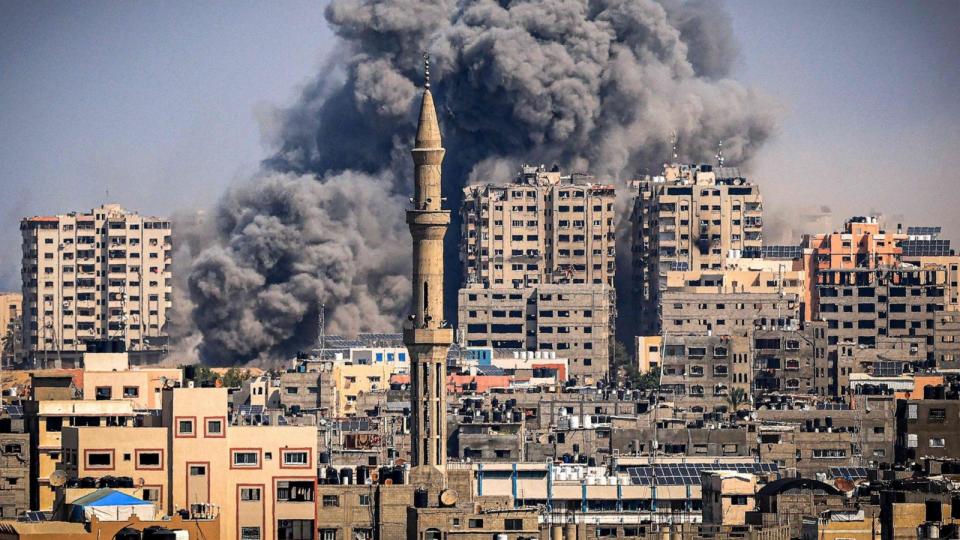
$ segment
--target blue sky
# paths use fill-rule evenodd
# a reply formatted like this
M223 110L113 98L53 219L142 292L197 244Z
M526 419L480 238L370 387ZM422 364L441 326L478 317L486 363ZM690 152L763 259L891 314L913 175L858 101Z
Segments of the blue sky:
M269 150L261 133L261 120L274 107L290 103L330 51L333 41L319 4L289 0L282 2L65 2L0 0L0 289L19 289L19 219L24 216L87 209L109 199L148 214L167 214L182 208L210 206L229 183L249 175ZM944 224L951 237L960 242L960 174L954 159L960 141L960 2L727 0L741 54L734 76L770 94L785 109L781 131L750 167L751 178L761 184L769 212L791 217L795 208L830 205L838 220L851 213L883 212L895 220L920 224Z

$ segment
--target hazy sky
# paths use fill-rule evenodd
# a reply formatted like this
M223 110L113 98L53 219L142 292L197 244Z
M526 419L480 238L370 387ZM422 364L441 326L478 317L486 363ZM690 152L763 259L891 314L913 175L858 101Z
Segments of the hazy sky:
M87 209L109 199L145 213L166 214L180 208L210 205L230 182L249 174L266 153L257 119L274 106L290 103L330 49L333 39L323 20L322 6L311 2L64 2L0 1L0 288L19 289L19 219L24 216ZM906 223L947 225L949 236L960 243L960 178L954 157L960 146L960 1L889 2L731 0L727 2L742 53L735 76L765 91L783 106L782 131L760 154L750 171L764 192L769 211L787 215L787 208L828 205L838 220L850 213L902 214Z

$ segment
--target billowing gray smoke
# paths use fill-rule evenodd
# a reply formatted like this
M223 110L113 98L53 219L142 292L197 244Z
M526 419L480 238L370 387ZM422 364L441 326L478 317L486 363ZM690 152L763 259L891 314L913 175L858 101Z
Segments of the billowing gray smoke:
M633 0L420 0L332 0L325 13L340 41L326 69L307 87L296 105L278 114L277 153L265 162L263 174L225 196L216 213L212 239L193 260L188 279L193 321L202 334L201 354L207 361L225 363L282 356L316 338L316 305L326 302L329 332L392 331L398 329L408 304L409 238L402 212L411 181L409 154L422 75L422 52L432 54L433 87L447 150L443 186L452 209L459 203L461 186L469 180L508 181L502 174L524 161L552 164L617 180L657 167L669 154L671 133L679 136L681 157L696 160L712 156L720 138L729 162L745 163L776 127L775 109L764 98L727 77L736 54L728 16L713 2ZM448 286L457 287L456 228L448 237Z

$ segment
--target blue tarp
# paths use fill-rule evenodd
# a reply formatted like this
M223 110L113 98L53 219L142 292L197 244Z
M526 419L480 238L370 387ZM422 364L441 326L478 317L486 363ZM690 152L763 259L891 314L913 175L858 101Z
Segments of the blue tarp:
M76 506L97 507L110 506L149 505L154 504L141 499L109 488L101 488L74 501L72 504Z

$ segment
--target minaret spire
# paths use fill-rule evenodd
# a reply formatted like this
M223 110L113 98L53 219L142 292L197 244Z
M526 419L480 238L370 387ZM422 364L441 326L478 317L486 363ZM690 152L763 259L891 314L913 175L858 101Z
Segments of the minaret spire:
M404 342L411 356L411 425L412 465L425 484L432 485L432 475L445 472L446 458L446 356L453 339L453 331L444 320L443 293L444 278L443 241L450 219L450 212L441 208L441 166L445 151L442 146L440 130L429 82L429 56L424 54L424 87L412 157L415 165L413 208L407 211L406 219L413 239L412 308L404 333Z

